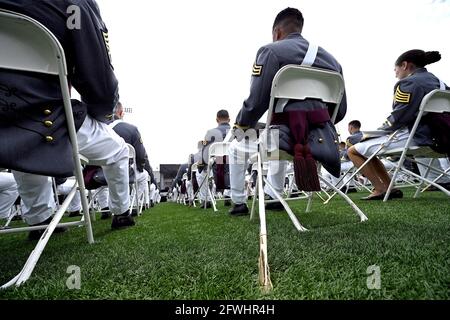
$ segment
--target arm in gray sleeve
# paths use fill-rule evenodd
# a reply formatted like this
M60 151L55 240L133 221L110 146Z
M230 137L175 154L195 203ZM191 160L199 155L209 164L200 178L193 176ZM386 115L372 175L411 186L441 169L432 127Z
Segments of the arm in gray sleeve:
M146 169L149 174L150 179L150 183L153 183L156 187L157 183L154 176L153 170L151 166L148 161L147 159L146 165Z
M280 67L277 57L274 54L270 49L263 47L258 51L256 62L253 67L252 79L249 97L245 101L237 117L236 122L237 125L244 128L252 127L253 128L261 117L268 109L270 99L270 95L273 78L278 71Z
M136 155L136 162L137 168L141 173L145 168L146 170L146 161L148 161L148 159L146 151L140 134L138 130L136 129L134 136L135 141L133 145L135 149Z
M382 130L394 131L400 128L408 125L415 121L420 105L422 98L424 94L423 90L420 86L416 86L413 82L406 79L398 83L395 88L394 95L393 111L385 123L381 128Z
M109 47L108 31L101 18L99 8L94 0L80 2L81 25L79 29L70 30L72 40L71 57L74 66L73 70L69 71L72 86L80 93L83 102L87 104L88 114L99 121L104 122L109 121L118 100L118 82L115 76L111 62Z

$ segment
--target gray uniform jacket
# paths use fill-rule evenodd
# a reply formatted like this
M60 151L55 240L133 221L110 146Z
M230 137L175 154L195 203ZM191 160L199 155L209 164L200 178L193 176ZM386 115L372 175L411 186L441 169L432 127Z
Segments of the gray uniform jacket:
M206 133L205 138L203 142L202 155L203 159L203 163L207 164L208 162L209 148L212 143L219 142L223 142L227 134L231 127L228 123L223 123L218 125L218 127L211 129Z
M14 71L0 69L0 166L22 171L52 176L73 176L73 164L71 148L68 138L58 76L44 76L35 73ZM101 18L97 3L93 0L61 0L55 1L33 0L0 0L0 8L24 14L38 21L48 28L58 39L65 51L70 84L81 96L82 102L72 100L76 129L81 126L87 114L101 122L109 122L118 98L118 82L114 74L109 52L108 31ZM70 5L76 5L80 10L80 28L69 29L67 23L73 13L67 13Z
M392 108L393 110L385 123L380 129L390 131L394 131L405 126L410 130L411 130L418 114L420 105L422 100L425 95L434 90L440 88L440 80L425 68L421 68L416 70L413 74L397 82L394 88L394 100ZM425 124L421 122L418 127L414 136L414 140L416 144L424 146L431 146L433 143L430 128ZM449 86L446 86L446 90L448 90Z
M309 42L302 37L300 33L292 33L283 40L266 45L259 49L253 69L250 96L245 100L236 120L236 124L242 127L249 127L254 128L257 122L268 109L269 105L271 88L274 77L279 70L286 65L291 64L301 65L309 47ZM338 72L342 74L342 69L340 65L333 56L320 47L315 61L313 67L321 68ZM346 101L346 97L344 94L337 117L336 123L343 119L346 113L347 106ZM330 117L333 112L334 106L329 106ZM296 103L292 99L290 103Z
M347 148L348 148L358 143L362 140L363 136L363 133L360 131L354 133L348 137L346 142Z
M136 156L136 165L139 172L143 172L145 168L149 173L150 167L148 160L148 156L142 140L141 135L137 127L129 123L122 121L118 122L113 128L114 131L125 140L125 142L133 146L135 150Z

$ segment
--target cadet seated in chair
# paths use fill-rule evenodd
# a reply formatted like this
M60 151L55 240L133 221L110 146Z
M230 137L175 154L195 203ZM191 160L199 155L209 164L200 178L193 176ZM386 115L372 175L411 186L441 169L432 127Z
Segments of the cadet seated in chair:
M205 202L208 196L208 184L206 180L204 184L203 181L206 177L208 164L209 148L213 142L223 142L230 128L230 118L227 110L221 110L217 112L216 119L218 126L215 128L208 130L203 141L201 150L200 150L198 155L193 157L201 159L198 165L198 171L196 175L198 185L201 186L199 193L199 197L202 203L201 208L205 208ZM229 205L229 170L229 166L225 163L226 159L216 159L213 168L214 178L216 183L217 191L224 192L225 198L225 205ZM210 200L206 204L207 208L211 207Z
M304 21L302 13L298 10L293 8L287 8L279 13L274 22L272 30L273 42L259 49L253 69L250 95L243 105L236 119L235 129L245 131L249 129L255 129L258 121L268 109L273 79L277 72L283 67L290 64L301 65L306 56L313 56L311 49L311 55L306 55L311 44L301 35ZM248 214L245 192L245 171L249 154L257 153L257 143L242 138L240 142L236 140L232 142L229 149L230 163L230 176L232 199L234 206L229 212L233 216ZM321 113L322 118L329 118L335 106L328 106L318 101L307 100L303 101L289 100L282 111L286 112L301 110ZM316 56L308 61L309 65L342 73L342 68L333 56L322 48L318 46ZM276 162L272 161L269 165L268 180L277 192L282 193L287 161ZM346 99L344 95L337 117L338 122L346 115ZM317 182L312 186L304 186L305 191L311 187L320 189L316 171L310 173L314 179L309 179ZM266 205L267 209L282 209L281 202ZM301 142L296 139L306 139L309 132L303 137L296 137L294 143L300 147ZM265 192L272 198L276 197L266 185ZM272 122L272 124L285 124L283 120L278 123ZM308 161L311 166L315 166L315 162ZM337 153L337 146L332 142ZM306 150L308 149L306 145L302 145ZM309 172L302 172L300 176ZM339 158L336 165L339 166ZM298 187L302 186L297 183Z
M47 1L43 0L30 1L26 0L0 0L0 8L24 14L40 22L54 34L64 49L66 57L69 83L81 96L81 102L72 99L72 105L80 153L90 160L91 164L102 166L108 183L111 201L111 211L115 215L111 225L113 229L135 225L129 211L128 150L124 141L106 124L111 118L118 99L118 82L114 74L109 49L108 30L103 22L96 2L92 0ZM12 169L18 185L18 190L27 209L24 213L24 219L30 225L48 224L54 212L54 203L52 195L52 184L48 176L63 177L73 176L74 167L71 147L64 114L63 101L58 77L29 72L1 70L0 75L0 101L15 108L0 108L0 167ZM69 15L66 8L71 5L76 5L80 10L79 28L68 28ZM30 239L38 239L43 231L33 231L29 234Z
M148 158L148 156L140 133L137 127L123 120L125 115L124 108L121 102L118 102L114 110L114 121L108 125L118 134L118 135L124 139L126 143L132 145L135 151L137 172L137 180L139 192L138 199L140 199L143 194L148 196L149 190L148 184L149 176L149 172L152 171ZM107 211L102 213L102 219L107 219L109 215ZM133 216L137 215L137 208L132 210L132 214ZM101 208L105 210L109 208Z
M420 50L411 50L402 54L395 63L395 75L399 79L394 88L394 93L393 110L385 123L378 129L390 132L400 129L400 132L396 136L395 140L388 144L384 150L390 150L404 147L409 136L409 132L412 128L417 116L421 102L424 96L435 89L439 89L441 85L440 80L424 67L441 59L441 55L437 51L427 52ZM371 194L367 197L363 198L365 200L383 200L386 192L390 184L391 180L382 162L375 156L361 171L371 182L374 188ZM387 141L388 135L360 142L349 149L348 154L355 166L359 168L381 145ZM431 134L430 127L422 121L417 129L413 141L414 145L429 146L433 145ZM388 198L402 198L403 194L401 190L393 189Z

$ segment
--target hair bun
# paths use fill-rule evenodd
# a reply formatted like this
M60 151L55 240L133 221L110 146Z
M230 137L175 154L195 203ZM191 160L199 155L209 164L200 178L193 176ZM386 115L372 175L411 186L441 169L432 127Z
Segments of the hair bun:
M437 51L427 51L429 52L425 52L424 60L425 64L426 65L437 62L437 61L441 60L441 54Z

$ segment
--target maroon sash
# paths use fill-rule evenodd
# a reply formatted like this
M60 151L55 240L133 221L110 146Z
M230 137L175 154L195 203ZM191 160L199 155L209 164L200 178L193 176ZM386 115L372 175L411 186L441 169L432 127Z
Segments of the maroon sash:
M307 111L299 110L289 111L281 113L274 113L272 123L274 125L284 125L288 126L294 139L294 143L293 147L294 153L294 170L297 187L301 190L310 192L321 190L319 180L317 173L317 165L307 141L310 128L310 125L319 126L330 120L330 117L327 109L320 109Z

